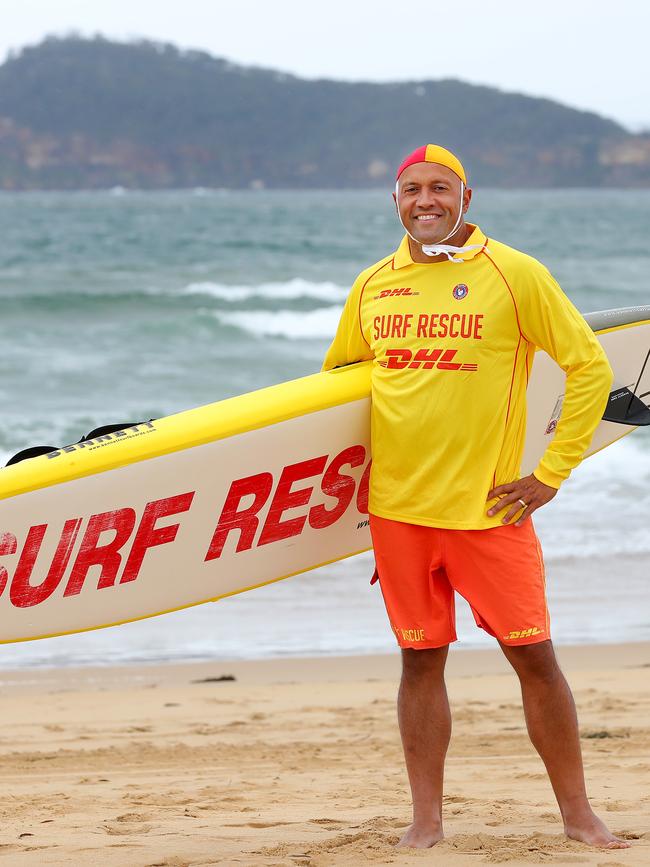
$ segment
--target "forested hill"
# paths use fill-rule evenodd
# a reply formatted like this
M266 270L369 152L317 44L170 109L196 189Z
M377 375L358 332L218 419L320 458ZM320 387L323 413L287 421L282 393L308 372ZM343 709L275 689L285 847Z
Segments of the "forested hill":
M440 142L457 151L469 168L472 184L513 187L650 185L650 136L633 135L612 121L549 101L450 80L378 84L304 79L270 70L239 66L198 51L181 51L172 46L145 42L122 44L101 38L52 37L9 58L0 68L0 189L131 187L301 187L328 188L385 186L391 183L394 167L408 150L428 141Z

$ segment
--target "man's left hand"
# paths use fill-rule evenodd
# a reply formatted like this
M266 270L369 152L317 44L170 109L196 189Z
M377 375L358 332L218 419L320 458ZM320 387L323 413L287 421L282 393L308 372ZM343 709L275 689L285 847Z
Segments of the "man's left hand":
M531 516L534 511L549 502L557 493L557 489L542 483L532 474L513 482L495 487L488 493L488 500L499 497L499 502L493 505L487 512L488 516L493 516L510 506L502 520L503 525L510 523L515 516L521 512L514 526L520 526L524 520Z

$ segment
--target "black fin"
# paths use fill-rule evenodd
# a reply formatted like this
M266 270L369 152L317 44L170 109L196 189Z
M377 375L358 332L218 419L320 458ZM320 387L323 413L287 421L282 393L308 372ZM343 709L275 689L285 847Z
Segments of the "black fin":
M607 421L620 424L634 426L643 426L650 425L650 408L627 387L620 387L611 392L603 417Z

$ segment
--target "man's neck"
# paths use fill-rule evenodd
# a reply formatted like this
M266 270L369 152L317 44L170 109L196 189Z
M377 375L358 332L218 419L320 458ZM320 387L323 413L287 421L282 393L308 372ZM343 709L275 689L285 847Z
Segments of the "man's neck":
M412 260L416 263L423 264L430 264L448 261L448 257L444 254L433 256L429 256L422 251L422 245L408 236L409 249ZM455 233L443 243L447 245L461 247L466 243L472 233L474 227L468 226L464 221Z

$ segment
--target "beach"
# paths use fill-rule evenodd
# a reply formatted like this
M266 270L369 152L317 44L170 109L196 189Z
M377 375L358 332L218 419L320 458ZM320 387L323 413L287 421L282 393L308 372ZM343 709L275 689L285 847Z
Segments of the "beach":
M454 650L449 654L448 679L454 726L446 774L445 841L426 853L393 849L409 818L409 796L394 710L400 658L397 653L369 656L216 661L164 665L0 670L2 694L0 863L8 865L92 865L101 860L102 867L189 867L193 865L334 865L427 863L464 866L484 863L533 864L647 865L650 861L650 695L648 691L650 643L558 647L558 656L574 691L579 714L588 788L593 806L616 833L634 843L629 851L597 851L564 838L557 807L543 768L526 735L517 682L498 650Z

